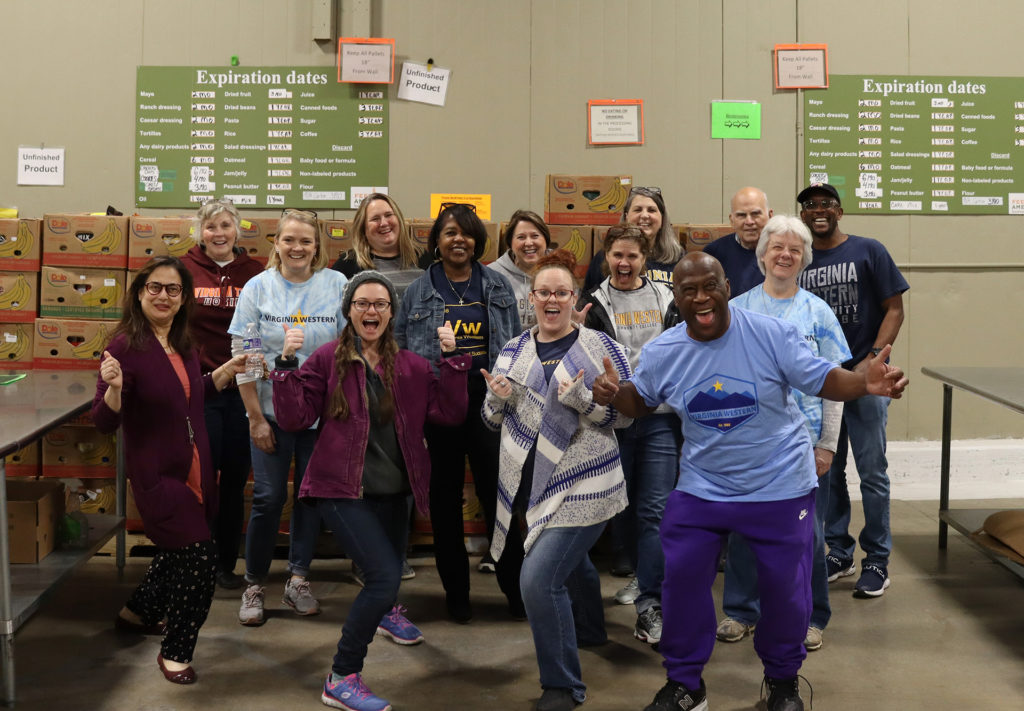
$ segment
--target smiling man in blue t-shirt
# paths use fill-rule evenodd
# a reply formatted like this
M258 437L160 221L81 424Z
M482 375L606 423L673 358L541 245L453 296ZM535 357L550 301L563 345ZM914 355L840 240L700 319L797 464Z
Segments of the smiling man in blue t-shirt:
M683 322L645 345L633 380L620 384L610 363L593 385L594 402L612 405L628 416L641 417L665 402L680 416L685 439L680 462L680 477L666 507L660 532L666 565L663 593L664 628L660 646L669 680L645 711L699 711L708 707L702 673L714 647L716 620L711 590L723 537L734 531L745 536L757 559L762 616L754 637L754 646L763 663L768 691L767 711L798 711L803 709L796 676L806 655L803 642L810 616L813 524L816 477L812 444L790 388L833 400L850 400L870 393L899 398L907 382L900 370L885 364L888 348L875 357L864 371L853 373L813 354L795 326L781 320L728 306L730 287L719 262L705 253L690 253L679 262L674 271L674 296Z

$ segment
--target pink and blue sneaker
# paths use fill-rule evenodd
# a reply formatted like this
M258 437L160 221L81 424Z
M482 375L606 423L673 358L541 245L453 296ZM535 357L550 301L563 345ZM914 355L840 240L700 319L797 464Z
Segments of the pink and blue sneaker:
M406 645L413 645L421 643L425 638L419 628L409 621L403 614L406 610L404 606L396 605L382 618L376 631L377 635L389 638L397 644Z
M392 707L389 702L374 695L362 680L360 673L354 673L332 682L333 674L327 676L321 700L325 705L347 711L391 711Z

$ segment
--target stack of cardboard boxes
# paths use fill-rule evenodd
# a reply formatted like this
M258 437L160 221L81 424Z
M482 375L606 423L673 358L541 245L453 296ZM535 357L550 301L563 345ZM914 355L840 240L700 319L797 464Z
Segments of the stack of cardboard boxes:
M544 217L552 236L552 247L562 248L572 252L577 261L576 276L582 280L595 253L601 250L604 234L608 227L619 223L632 186L632 177L628 175L601 176L547 175L545 193Z

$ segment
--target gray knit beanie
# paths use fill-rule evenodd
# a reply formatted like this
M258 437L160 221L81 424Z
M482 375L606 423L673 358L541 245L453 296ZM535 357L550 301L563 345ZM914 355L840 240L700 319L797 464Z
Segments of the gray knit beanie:
M355 291L361 285L367 283L379 283L386 287L389 293L389 299L391 303L391 312L392 318L399 306L398 296L395 288L390 280L381 272L374 270L364 270L354 275L347 283L344 291L342 307L342 312L347 319Z

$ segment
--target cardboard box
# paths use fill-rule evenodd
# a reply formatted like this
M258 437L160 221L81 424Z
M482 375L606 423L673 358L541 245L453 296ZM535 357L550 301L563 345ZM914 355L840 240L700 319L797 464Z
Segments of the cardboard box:
M340 255L352 247L352 222L340 220L324 220L320 223L323 243L326 247L328 256L329 264L333 265Z
M120 216L77 214L50 214L43 217L43 264L54 266L69 266L102 267L121 269L127 268L128 250L128 217Z
M251 258L255 259L265 265L272 251L279 221L279 217L269 218L247 218L243 217L240 222L241 231L236 242L237 246L244 248Z
M584 277L595 252L594 235L595 231L600 228L588 225L548 225L552 240L551 249L561 248L571 252L576 258L577 262L575 275L579 280Z
M15 370L30 370L33 366L33 327L26 323L0 323L0 371Z
M21 271L39 271L41 264L41 219L22 218L20 219L0 219L0 270Z
M39 315L43 317L117 319L121 317L121 307L125 291L126 272L122 270L102 269L91 269L76 267L56 267L42 266L39 296Z
M687 252L700 251L714 240L731 233L735 231L731 224L690 224L686 226L686 232L685 247Z
M41 475L45 477L74 478L114 478L116 474L116 441L113 434L103 434L93 427L61 426L48 432L42 439Z
M93 361L88 361L93 365L89 369L71 370L53 370L51 365L48 369L36 359L31 392L33 406L37 409L65 408L70 405L92 400L96 388L98 376L98 365ZM72 423L89 417L88 411L79 417L73 418Z
M40 470L40 443L36 441L7 456L4 463L6 476L11 477L38 477Z
M170 256L181 257L197 243L193 239L193 219L189 217L154 217L132 216L129 221L128 254L127 268L135 270L141 269L151 259L156 256Z
M114 324L108 321L95 321L48 318L36 318L33 348L35 368L54 370L66 369L81 370L98 370L98 362L114 328Z
M13 323L32 322L36 318L39 294L38 289L38 272L0 272L0 322Z
M594 176L548 175L545 188L545 205L544 219L548 224L613 225L621 221L622 212L632 186L632 176Z
M64 486L59 482L8 479L7 484L8 520L10 543L10 563L36 563L45 558L54 548L58 539L59 524L64 515Z

